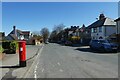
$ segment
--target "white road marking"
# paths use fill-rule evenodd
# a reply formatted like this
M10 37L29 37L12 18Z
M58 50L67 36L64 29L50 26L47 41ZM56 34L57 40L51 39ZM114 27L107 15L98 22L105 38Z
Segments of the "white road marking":
M35 69L34 73L38 72L36 71Z
M34 74L34 78L37 78L37 76L38 75Z
M55 67L55 65L52 66Z
M44 69L44 67L42 70L43 73Z
M37 78L37 74L36 71L37 73L37 68L39 63L37 61L37 64L34 71L34 78ZM43 52L42 51L43 47L42 47L39 53ZM38 60L38 57L41 55L39 54L38 54L37 58Z
M39 53L36 57L34 62L33 62L31 66L25 75L24 78L28 78L27 77L33 66L34 65L36 65L34 64L38 61L37 60L41 53L43 49L44 45L43 45L39 52ZM34 74L34 78L37 78L37 76L38 75ZM38 63L37 64L38 66Z
M37 64L34 71L34 78L37 78Z
M60 65L59 61L57 64Z
M58 71L63 72L63 70L61 69Z

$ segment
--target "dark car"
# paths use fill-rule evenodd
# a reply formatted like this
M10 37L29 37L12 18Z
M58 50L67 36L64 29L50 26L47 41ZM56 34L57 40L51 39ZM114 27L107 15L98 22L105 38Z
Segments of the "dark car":
M63 42L61 41L57 41L58 44L61 44Z
M91 49L103 51L111 52L115 51L113 52L117 52L118 48L118 45L117 44L112 42L113 41L107 40L91 40L90 43L90 47Z
M66 41L65 44L67 46L72 46L72 42L70 41Z

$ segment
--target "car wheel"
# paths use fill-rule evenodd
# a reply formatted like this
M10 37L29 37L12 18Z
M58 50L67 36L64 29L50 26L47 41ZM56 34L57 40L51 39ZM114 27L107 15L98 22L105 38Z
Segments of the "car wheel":
M119 51L117 50L112 51L115 53L116 53Z
M103 46L100 48L100 52L105 52L106 51L104 47Z
M93 50L93 48L90 44L90 49Z

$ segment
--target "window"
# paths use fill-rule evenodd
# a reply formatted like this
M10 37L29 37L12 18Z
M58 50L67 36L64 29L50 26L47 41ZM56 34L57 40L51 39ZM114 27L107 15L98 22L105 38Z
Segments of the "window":
M102 27L99 27L99 32L102 32Z
M96 33L97 32L97 28L92 28L92 33Z

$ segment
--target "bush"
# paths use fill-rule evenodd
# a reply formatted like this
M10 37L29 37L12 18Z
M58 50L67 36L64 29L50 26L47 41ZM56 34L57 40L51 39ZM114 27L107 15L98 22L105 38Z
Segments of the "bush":
M3 50L2 46L0 46L0 53L3 53L4 49Z
M16 41L12 41L10 44L10 49L18 49L18 42Z
M2 44L3 49L4 47L4 52L10 54L16 53L16 49L18 49L18 42L16 41L3 41Z

